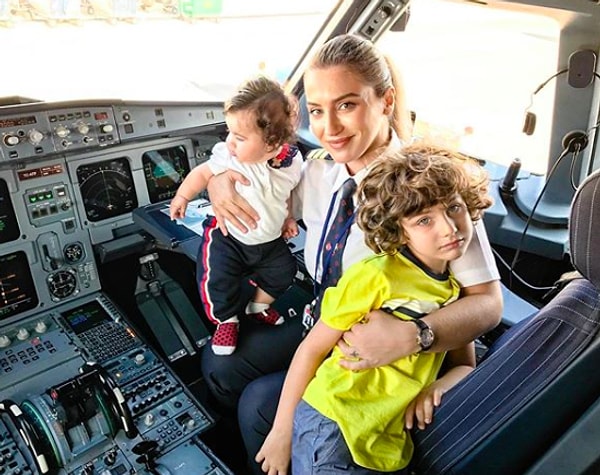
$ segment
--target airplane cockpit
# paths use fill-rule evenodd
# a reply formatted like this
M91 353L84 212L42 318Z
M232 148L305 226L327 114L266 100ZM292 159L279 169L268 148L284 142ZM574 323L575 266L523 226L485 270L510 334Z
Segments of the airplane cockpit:
M217 105L186 106L79 102L52 106L36 103L6 106L1 121L3 170L0 174L2 321L2 413L8 415L22 437L11 438L9 428L3 425L3 466L10 473L133 473L148 469L162 474L158 455L181 451L174 466L187 466L188 473L204 466L204 473L229 473L223 464L194 437L214 423L213 415L196 402L165 362L187 355L188 350L180 344L162 360L131 326L127 316L104 291L101 266L131 252L139 253L150 249L144 235L122 231L133 226L132 211L140 206L163 201L173 195L183 177L217 138L222 113ZM195 354L208 338L200 322L189 333L189 352ZM186 124L207 131L202 142L179 136ZM126 285L127 277L115 275L116 285Z
M559 277L572 269L569 240L571 202L579 185L600 167L597 139L600 83L598 70L600 6L595 0L520 0L476 2L453 0L356 0L293 2L224 0L136 1L65 0L61 2L0 0L0 45L23 45L5 67L0 92L0 474L71 475L145 474L220 475L245 473L244 455L214 407L201 376L199 361L213 331L202 309L194 280L199 238L197 227L210 208L210 196L204 192L189 205L194 211L179 223L170 220L167 207L188 172L209 158L214 145L227 135L222 102L243 77L258 72L276 77L299 99L301 114L297 143L304 156L321 147L310 131L303 95L302 72L311 51L333 36L351 31L375 42L396 59L405 77L415 136L443 140L480 161L490 174L494 204L483 218L502 279L504 306L502 324L477 342L481 351L546 305ZM287 319L300 318L305 304L312 300L312 282L303 260L303 233L287 242L299 266L293 286L276 305ZM595 473L590 466L574 473Z

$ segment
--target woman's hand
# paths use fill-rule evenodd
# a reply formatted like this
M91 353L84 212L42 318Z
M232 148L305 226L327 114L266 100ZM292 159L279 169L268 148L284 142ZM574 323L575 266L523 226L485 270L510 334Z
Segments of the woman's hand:
M262 471L270 475L287 475L291 456L291 443L292 435L287 433L281 433L274 428L268 434L261 448L255 457L255 461L260 464Z
M225 236L227 233L225 222L228 221L245 234L249 229L254 229L259 218L256 212L245 199L240 196L235 189L235 183L238 182L244 185L250 185L249 180L240 173L231 170L212 177L209 181L207 187L213 211L218 223L220 229Z
M417 326L410 322L404 321L381 310L374 310L367 315L362 323L357 323L349 330L344 333L342 339L338 342L338 346L346 358L340 361L341 366L350 370L360 370L378 367L391 363L401 358L419 352L420 348L417 342Z

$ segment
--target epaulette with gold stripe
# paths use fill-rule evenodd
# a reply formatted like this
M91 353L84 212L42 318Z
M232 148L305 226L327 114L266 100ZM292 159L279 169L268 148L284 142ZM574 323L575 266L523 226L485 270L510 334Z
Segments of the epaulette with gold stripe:
M307 160L318 160L323 159L328 160L332 160L332 159L328 153L324 148L318 148L310 151L308 153L306 157Z

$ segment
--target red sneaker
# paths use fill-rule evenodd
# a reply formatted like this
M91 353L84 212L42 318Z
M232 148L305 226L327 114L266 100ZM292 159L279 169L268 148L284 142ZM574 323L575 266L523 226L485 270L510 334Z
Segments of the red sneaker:
M274 308L270 307L265 310L261 312L257 313L252 313L248 314L248 316L260 322L271 325L279 325L285 322L284 317L279 314Z
M239 329L239 323L235 322L226 322L218 325L216 330L212 337L212 342L211 346L213 351L216 355L230 355L235 351L237 344Z

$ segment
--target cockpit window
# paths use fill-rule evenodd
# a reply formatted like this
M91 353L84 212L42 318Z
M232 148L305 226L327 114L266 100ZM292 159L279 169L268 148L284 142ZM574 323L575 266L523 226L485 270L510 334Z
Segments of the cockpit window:
M263 72L284 82L338 1L335 0L29 0L0 0L0 45L12 45L6 49L0 96L49 101L112 99L154 101L223 101L246 76ZM451 0L412 0L405 31L387 32L378 40L379 46L393 57L403 73L409 106L416 116L415 135L441 138L470 155L505 165L518 156L526 170L543 174L547 171L555 86L554 79L535 95L536 88L557 72L559 25L556 19L519 10ZM535 133L527 136L522 130L526 112L533 112L537 118Z
M2 79L0 83L0 98L16 96L51 101L106 98L110 99L162 101L197 100L203 101L222 100L248 75L264 72L284 79L316 33L337 1L328 0L115 0L0 0L0 42L5 55Z
M517 156L525 168L531 172L545 173L547 168L554 97L555 81L550 81L539 93L532 95L537 87L557 71L559 24L551 18L509 9L504 10L477 3L462 3L444 0L420 0L411 2L409 19L405 31L386 33L379 42L380 47L393 57L402 73L407 89L407 103L416 116L415 134L419 136L441 138L468 154L501 164L508 164ZM534 113L537 119L535 133L529 136L523 133L524 119L527 111Z

